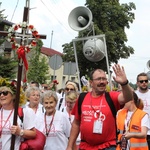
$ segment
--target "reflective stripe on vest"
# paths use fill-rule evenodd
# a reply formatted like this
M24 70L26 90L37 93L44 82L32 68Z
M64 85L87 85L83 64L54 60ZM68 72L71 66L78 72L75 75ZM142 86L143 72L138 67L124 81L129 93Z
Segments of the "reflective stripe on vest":
M147 142L143 143L130 143L130 148L131 148L134 147L132 148L139 147L146 147L147 146Z

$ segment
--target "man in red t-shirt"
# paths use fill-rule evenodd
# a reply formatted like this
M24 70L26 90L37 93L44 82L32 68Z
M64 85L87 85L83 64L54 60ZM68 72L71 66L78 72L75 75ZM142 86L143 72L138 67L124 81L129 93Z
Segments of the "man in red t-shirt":
M110 108L105 98L106 84L107 86L108 82L104 71L100 69L96 69L91 72L90 77L90 84L92 88L92 91L87 93L82 103L81 110L81 115L79 114L78 109L78 100L76 103L72 113L73 114L75 115L74 122L73 120L71 132L68 144L67 150L73 150L73 146L80 131L81 135L81 142L79 146L79 150L105 150L107 147L107 150L115 150L116 146L116 133L115 120L112 113ZM113 77L115 81L121 85L122 87L122 92L113 91L109 92L109 94L113 102L116 109L116 110L120 109L120 105L124 104L132 99L133 93L131 88L128 84L128 81L123 67L119 67L121 66L117 64L113 66L114 74L115 72L116 77Z

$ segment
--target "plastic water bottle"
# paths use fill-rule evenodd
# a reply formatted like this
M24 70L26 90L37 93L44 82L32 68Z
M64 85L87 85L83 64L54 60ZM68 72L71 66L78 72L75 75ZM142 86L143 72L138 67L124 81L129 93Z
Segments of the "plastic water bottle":
M81 79L82 84L85 86L89 85L88 84L88 80L84 78L86 77L84 76L82 76Z

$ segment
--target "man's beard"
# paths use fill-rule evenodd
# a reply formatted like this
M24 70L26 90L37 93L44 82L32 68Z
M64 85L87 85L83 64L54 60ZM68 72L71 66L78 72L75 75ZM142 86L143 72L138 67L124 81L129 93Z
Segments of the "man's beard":
M142 88L144 87L139 87L141 91L147 91L148 87Z

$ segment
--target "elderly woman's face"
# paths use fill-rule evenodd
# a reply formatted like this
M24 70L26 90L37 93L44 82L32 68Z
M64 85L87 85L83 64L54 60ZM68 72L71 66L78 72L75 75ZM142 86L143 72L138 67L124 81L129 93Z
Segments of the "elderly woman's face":
M47 116L48 115L53 115L56 109L55 110L56 106L56 103L57 105L55 98L53 97L45 97L43 101L43 105L45 108Z
M30 102L30 103L35 104L39 104L40 100L40 92L38 91L32 91L30 94L30 96L28 98Z
M13 106L14 104L14 102L13 101L15 96L11 93L9 89L5 88L0 88L0 103L2 107L6 107L6 108L10 106Z

